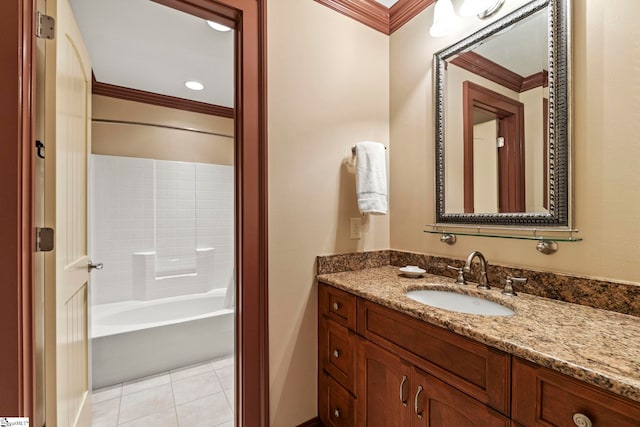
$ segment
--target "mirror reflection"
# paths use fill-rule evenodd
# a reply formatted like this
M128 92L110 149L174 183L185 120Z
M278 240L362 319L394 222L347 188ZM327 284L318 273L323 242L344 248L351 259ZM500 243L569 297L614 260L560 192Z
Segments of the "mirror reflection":
M434 99L436 150L436 223L490 225L517 225L567 227L571 226L571 162L570 119L571 113L570 86L570 4L568 0L533 0L473 34L434 54Z
M444 130L445 196L446 213L473 213L484 214L507 213L547 213L549 209L548 180L548 129L549 69L548 6L444 59L444 111L446 118Z

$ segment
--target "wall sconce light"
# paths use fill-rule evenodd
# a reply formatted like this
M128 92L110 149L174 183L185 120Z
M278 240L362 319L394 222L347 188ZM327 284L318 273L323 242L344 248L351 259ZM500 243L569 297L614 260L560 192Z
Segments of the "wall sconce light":
M434 14L434 20L430 30L431 37L442 37L448 34L451 30L457 24L458 18L455 13L451 0L436 0ZM491 16L497 12L506 0L465 0L460 9L460 15L465 17L477 15L479 19L485 19Z
M429 32L432 37L442 37L448 34L452 28L456 26L458 19L455 13L451 0L437 0L435 4L434 15L434 20Z

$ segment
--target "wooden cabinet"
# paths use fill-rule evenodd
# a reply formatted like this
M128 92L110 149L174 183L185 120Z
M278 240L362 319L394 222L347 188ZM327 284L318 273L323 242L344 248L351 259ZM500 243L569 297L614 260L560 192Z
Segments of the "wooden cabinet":
M415 399L415 411L420 417L419 422L413 426L438 427L510 427L510 419L431 375L415 370L413 383L419 392Z
M513 364L513 420L525 427L545 426L572 427L578 426L609 427L640 427L640 405L636 402L631 401L551 370L514 357Z
M358 340L358 381L356 406L359 425L370 427L404 426L409 427L508 427L510 423L509 419L449 385L415 367L388 351L363 339Z
M319 407L319 418L325 427L353 427L357 425L355 421L355 398L345 389L324 372L320 372L319 379L318 401Z
M358 372L358 382L357 417L361 425L371 427L406 426L411 426L412 416L411 408L413 388L411 383L412 367L404 362L398 357L374 344L360 339L357 346Z
M361 426L374 427L576 427L640 427L640 404L553 371L511 356L498 350L329 286L319 284L319 357L318 400L320 421L327 427Z
M355 333L356 319L356 297L340 290L326 286L320 286L319 291L318 343L319 359L318 396L319 418L326 427L341 427L356 426L355 400L356 380L356 337Z
M508 354L450 332L442 328L436 327L398 312L361 299L358 303L358 333L367 339L389 349L423 370L432 374L504 414L508 415L510 406L510 358Z

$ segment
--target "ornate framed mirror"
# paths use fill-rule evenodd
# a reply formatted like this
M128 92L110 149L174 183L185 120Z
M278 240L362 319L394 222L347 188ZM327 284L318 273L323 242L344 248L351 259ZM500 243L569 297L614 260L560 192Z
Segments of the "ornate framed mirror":
M455 224L564 227L571 227L571 126L570 0L534 0L482 29L434 55L434 83L436 155L436 223Z

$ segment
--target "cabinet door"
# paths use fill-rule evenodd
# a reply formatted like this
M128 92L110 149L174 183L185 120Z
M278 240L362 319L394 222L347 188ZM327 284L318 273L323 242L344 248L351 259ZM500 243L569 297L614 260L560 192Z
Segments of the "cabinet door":
M415 413L412 426L418 427L509 427L510 420L494 410L432 376L415 369L413 386L416 391L413 404Z
M370 427L410 426L411 404L411 389L410 379L412 368L396 356L374 344L360 339L357 346L357 364L358 368L357 379L357 413L358 425Z

